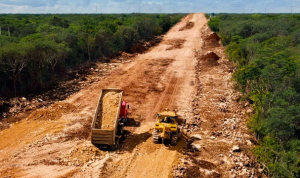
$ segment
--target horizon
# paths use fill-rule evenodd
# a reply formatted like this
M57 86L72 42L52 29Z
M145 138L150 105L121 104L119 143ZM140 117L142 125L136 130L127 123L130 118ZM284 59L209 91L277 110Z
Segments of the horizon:
M291 0L287 2L284 0L273 0L263 1L255 0L246 3L241 0L234 0L214 1L204 0L200 1L192 0L188 2L181 0L160 0L162 1L154 0L146 0L142 1L134 0L112 0L108 1L100 0L63 0L49 0L45 1L33 0L24 1L20 0L0 0L0 14L117 14L140 13L155 13L153 14L162 13L195 13L199 12L208 13L239 13L237 14L248 13L252 14L261 13L300 13L300 0Z
M293 14L300 14L298 13L280 13L282 12L276 13L234 13L236 12L232 13L220 12L221 13L209 12L194 12L188 13L182 12L184 13L179 12L169 13L139 13L134 12L130 13L0 13L0 15L72 15L70 14L77 15L110 15L114 14L118 15L125 14L160 14L195 14L199 13L206 14L216 14L214 15L221 14L243 14L247 15L254 14L266 14L264 15L273 14Z

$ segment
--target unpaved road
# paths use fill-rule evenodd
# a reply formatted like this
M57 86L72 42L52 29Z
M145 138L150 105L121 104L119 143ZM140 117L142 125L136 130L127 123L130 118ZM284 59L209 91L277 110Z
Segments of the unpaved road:
M157 112L165 108L178 109L181 116L191 121L194 117L193 104L197 90L196 84L197 65L199 65L196 51L203 47L203 42L201 30L208 21L203 14L190 14L168 32L164 37L162 42L145 53L135 57L128 63L122 64L101 80L73 95L64 101L55 104L46 109L36 111L25 119L0 133L0 175L16 177L117 177L172 177L173 166L177 164L186 145L182 138L176 147L167 145L153 144L151 134ZM124 99L129 103L131 108L129 114L131 118L119 150L115 152L100 150L91 145L89 135L91 122L100 92L102 88L120 88L124 90ZM219 173L228 176L232 174L226 173L232 168L223 166L225 170L218 169ZM232 146L233 142L227 146L225 151ZM206 151L204 157L211 152ZM217 84L212 86L218 88ZM212 157L219 155L210 155Z

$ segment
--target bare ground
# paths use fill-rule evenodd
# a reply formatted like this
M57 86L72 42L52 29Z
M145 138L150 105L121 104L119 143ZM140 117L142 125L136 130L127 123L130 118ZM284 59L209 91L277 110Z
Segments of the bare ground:
M213 176L234 177L235 173L231 171L240 157L245 157L248 147L244 148L246 142L251 148L251 144L246 141L251 138L245 125L245 112L244 103L240 104L231 96L240 94L234 94L233 84L230 80L232 73L231 64L227 62L222 47L216 49L216 53L223 58L216 62L199 61L199 55L207 50L203 42L204 34L203 30L207 21L204 14L190 14L168 32L164 37L162 43L143 54L130 58L131 62L120 64L107 75L94 82L72 95L62 102L58 102L47 108L37 110L25 119L0 132L0 175L15 177L167 177L175 177L177 173L185 177ZM124 90L123 99L130 104L129 122L125 129L125 133L121 143L121 148L115 152L100 150L90 143L89 126L95 111L101 88L120 88ZM195 133L201 135L202 140L198 140L199 152L191 156L187 149L188 145L185 140L181 139L177 146L154 144L151 137L156 113L165 108L178 109L180 115L189 122L187 131L195 137ZM189 165L182 168L191 174L181 173L176 170L181 164ZM242 149L238 152L231 153L232 147L237 144ZM231 123L236 123L234 128L227 128L231 131L227 137L224 128L231 127ZM174 48L170 48L170 41L176 42ZM182 44L177 43L180 38Z

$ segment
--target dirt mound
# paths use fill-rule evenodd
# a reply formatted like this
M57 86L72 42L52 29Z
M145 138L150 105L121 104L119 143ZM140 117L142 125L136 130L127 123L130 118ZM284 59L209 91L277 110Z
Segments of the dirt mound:
M202 60L212 60L216 61L220 59L220 58L216 53L209 51L211 52L207 52L204 56L203 54L200 58Z
M61 118L62 114L67 114L73 112L76 108L77 107L69 103L55 103L55 104L50 105L48 109L40 109L35 111L29 115L27 119L30 120L56 120Z
M93 146L82 146L84 147L79 147L74 149L68 154L66 155L62 158L58 159L59 163L63 165L74 166L81 166L85 164L90 162L91 163L97 160L103 159L104 153L100 151L100 150Z
M179 29L179 31L189 30L190 29L194 27L194 22L189 22L191 21L187 22L185 26Z
M211 40L220 41L220 37L215 33L214 32L210 34L204 39L207 40Z
M108 92L104 94L101 105L101 111L99 111L103 113L98 116L103 118L97 118L99 119L97 120L102 119L102 123L100 128L98 124L96 124L97 129L98 128L105 129L112 129L114 128L115 120L119 104L121 98L120 93L116 92Z
M181 49L182 48L184 43L185 43L186 40L184 39L173 39L168 41L165 43L169 45L172 45L165 50Z
M147 47L142 44L135 44L137 45L133 45L130 49L130 52L133 53L142 53L147 50Z
M162 38L162 36L158 36L148 41L142 40L140 41L136 44L132 46L131 47L129 51L131 53L143 53L149 49L150 48L157 45L157 44L161 42Z
M220 43L219 40L220 42L220 37L215 33L212 33L208 34L204 41L203 49L204 48L211 48L220 47Z

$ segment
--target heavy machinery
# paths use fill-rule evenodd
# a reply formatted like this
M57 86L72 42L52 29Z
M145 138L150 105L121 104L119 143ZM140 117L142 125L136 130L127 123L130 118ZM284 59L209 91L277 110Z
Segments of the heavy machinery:
M112 150L116 150L118 147L120 139L123 133L124 124L126 123L128 113L129 105L127 105L125 101L122 101L123 90L117 89L102 89L96 110L91 127L92 132L91 136L91 140L92 144L102 147L105 146Z
M155 127L153 131L153 142L155 143L159 143L160 141L161 140L164 145L165 141L166 140L170 140L170 144L172 145L176 145L181 135L181 127L184 123L185 125L185 119L180 119L177 114L177 110L170 111L169 109L164 109L166 110L157 114L157 115Z

